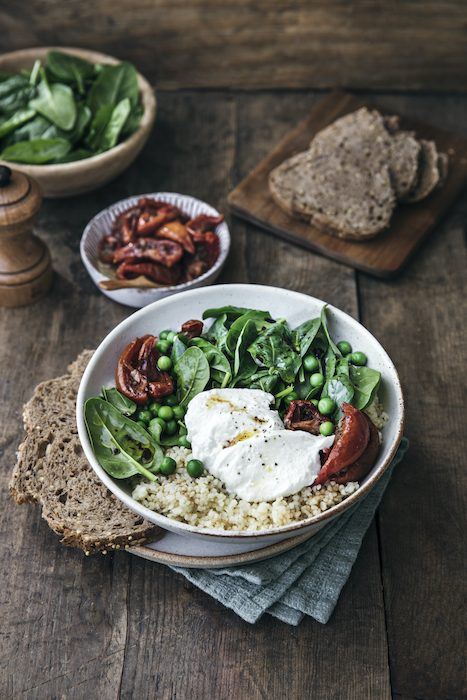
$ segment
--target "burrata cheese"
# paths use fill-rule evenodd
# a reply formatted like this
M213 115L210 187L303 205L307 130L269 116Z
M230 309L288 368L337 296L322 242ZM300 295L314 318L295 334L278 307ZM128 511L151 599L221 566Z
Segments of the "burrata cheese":
M249 502L270 501L299 492L303 488L312 484L321 468L319 451L332 446L335 436L315 436L305 432L286 430L278 413L270 407L275 397L271 394L258 390L235 389L215 389L203 392L194 397L190 403L185 418L185 422L194 458L201 460L211 474L225 483L227 491Z

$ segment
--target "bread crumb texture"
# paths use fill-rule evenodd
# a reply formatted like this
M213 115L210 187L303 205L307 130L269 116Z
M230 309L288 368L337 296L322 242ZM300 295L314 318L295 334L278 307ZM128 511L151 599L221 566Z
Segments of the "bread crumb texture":
M81 548L88 554L99 552L104 553L154 540L160 535L160 529L131 511L110 492L97 476L84 455L78 435L75 416L77 392L82 375L94 351L86 350L68 367L69 374L39 384L29 402L24 406L23 415L27 436L18 449L17 460L9 483L11 496L19 504L41 504L42 516L56 533L61 536L61 542L68 546Z

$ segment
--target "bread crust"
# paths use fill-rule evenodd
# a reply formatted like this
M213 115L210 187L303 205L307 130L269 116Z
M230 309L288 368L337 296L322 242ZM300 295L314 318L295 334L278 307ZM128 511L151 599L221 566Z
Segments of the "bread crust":
M111 551L156 540L162 533L161 529L134 513L115 497L97 476L85 457L78 435L76 423L76 396L83 372L94 351L85 350L68 368L69 374L39 384L22 411L27 436L18 449L16 464L9 483L11 497L19 504L39 504L42 508L42 516L54 532L61 536L61 542L67 546L82 548L86 554Z

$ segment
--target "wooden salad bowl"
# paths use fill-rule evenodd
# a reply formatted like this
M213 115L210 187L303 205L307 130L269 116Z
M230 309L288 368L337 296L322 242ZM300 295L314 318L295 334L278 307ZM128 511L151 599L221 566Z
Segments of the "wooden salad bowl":
M56 198L77 195L94 190L117 177L130 165L142 150L151 132L156 114L156 100L153 89L147 80L138 72L138 82L143 109L143 114L138 128L128 139L105 152L76 162L57 164L34 165L8 162L0 159L0 164L9 166L34 178L39 185L45 198ZM22 69L31 70L36 60L40 60L45 64L48 52L52 50L74 55L90 62L114 65L121 62L119 59L93 51L67 47L38 47L4 54L0 56L0 73L18 74Z

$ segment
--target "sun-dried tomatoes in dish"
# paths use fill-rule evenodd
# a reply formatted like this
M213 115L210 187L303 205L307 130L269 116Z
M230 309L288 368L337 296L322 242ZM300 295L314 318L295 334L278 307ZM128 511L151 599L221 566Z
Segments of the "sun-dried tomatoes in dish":
M223 215L211 216L204 214L192 219L175 205L147 197L141 197L137 204L120 213L114 220L111 232L102 238L99 244L99 260L106 265L113 265L118 279L134 279L142 275L157 284L165 286L172 286L196 279L210 269L219 257L220 249L220 241L215 229L223 220Z

